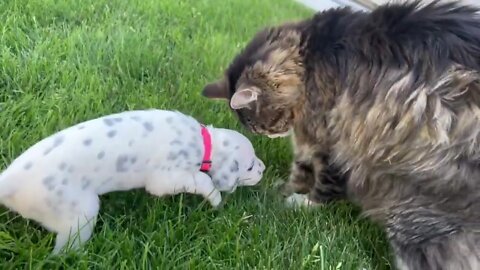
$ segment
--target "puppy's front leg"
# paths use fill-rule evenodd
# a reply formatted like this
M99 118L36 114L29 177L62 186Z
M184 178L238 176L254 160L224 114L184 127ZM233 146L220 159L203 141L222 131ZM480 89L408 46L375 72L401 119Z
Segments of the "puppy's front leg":
M216 189L210 176L202 172L199 172L194 175L195 191L191 193L196 193L201 195L209 201L213 207L218 207L221 202L222 199L220 191Z
M195 173L187 172L161 172L156 176L147 181L146 186L146 190L150 193L157 196L173 195L185 192L188 193L201 195L208 200L213 207L217 207L222 200L220 191L215 188L211 179L207 174L200 172Z

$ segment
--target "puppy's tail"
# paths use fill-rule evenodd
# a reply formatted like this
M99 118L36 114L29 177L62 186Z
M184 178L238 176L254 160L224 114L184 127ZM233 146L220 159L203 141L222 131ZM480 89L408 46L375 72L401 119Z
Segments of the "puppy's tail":
M9 196L16 192L17 188L17 185L12 185L12 181L8 181L10 180L8 179L6 173L1 173L0 176L0 202L2 202L4 198Z

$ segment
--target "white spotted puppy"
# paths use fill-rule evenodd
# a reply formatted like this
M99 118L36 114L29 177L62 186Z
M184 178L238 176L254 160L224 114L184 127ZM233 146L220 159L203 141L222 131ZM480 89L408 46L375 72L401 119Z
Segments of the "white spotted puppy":
M199 194L205 197L215 208L221 201L220 191L233 192L237 186L249 186L257 184L261 179L265 167L262 161L256 157L253 146L248 139L236 131L203 126L193 118L177 112L160 110L144 110L119 113L84 122L61 131L40 141L17 158L0 176L0 202L12 210L27 218L37 221L49 230L57 233L55 246L53 252L58 253L70 242L72 248L77 248L91 236L99 209L99 195L114 191L128 190L143 187L150 193L157 196L178 194L182 192Z

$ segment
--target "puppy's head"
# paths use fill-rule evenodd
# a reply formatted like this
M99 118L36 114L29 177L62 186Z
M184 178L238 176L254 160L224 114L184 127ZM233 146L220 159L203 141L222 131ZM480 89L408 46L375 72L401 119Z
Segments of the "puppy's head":
M225 129L215 129L213 136L212 169L210 172L215 187L219 190L231 193L239 186L251 186L256 185L262 179L265 168L264 162L256 156L253 146L249 140L244 136L236 131Z

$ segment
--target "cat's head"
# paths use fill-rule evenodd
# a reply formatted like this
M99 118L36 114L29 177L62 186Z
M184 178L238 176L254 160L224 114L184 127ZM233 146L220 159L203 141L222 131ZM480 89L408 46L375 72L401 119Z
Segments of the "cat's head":
M241 53L236 56L226 71L224 78L205 86L202 93L205 97L213 99L225 99L229 101L230 108L236 112L242 124L255 133L275 137L285 136L289 134L296 116L298 105L304 97L303 83L304 71L303 60L300 52L301 48L302 38L296 24L289 24L279 27L265 29L257 33L255 37L250 41Z

